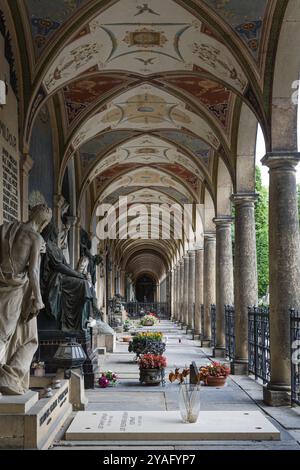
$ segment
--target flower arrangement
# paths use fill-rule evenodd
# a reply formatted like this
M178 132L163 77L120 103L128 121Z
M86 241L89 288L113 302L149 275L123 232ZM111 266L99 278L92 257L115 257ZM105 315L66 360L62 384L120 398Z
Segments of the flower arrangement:
M100 388L106 388L109 386L115 386L117 383L118 378L117 374L116 374L109 370L110 371L102 372L101 376L98 381Z
M41 361L37 361L39 362L33 362L31 366L32 369L44 369L45 367L45 363Z
M158 341L162 341L163 335L163 333L161 332L143 332L139 333L135 336L134 336L133 340L139 340L148 339Z
M134 325L132 321L128 319L126 319L123 325L123 330L126 332L128 332Z
M214 362L208 364L205 366L201 366L199 370L199 376L200 380L207 384L208 377L222 378L226 378L229 376L230 372L230 367L225 363L221 363L216 361L212 361Z
M155 315L153 314L150 314L146 315L141 319L140 324L143 326L153 326L158 323L156 322L158 321Z
M164 342L162 342L163 334L160 332L145 332L135 335L129 345L128 351L136 353L137 355L150 353L160 355L165 351L166 346Z
M31 364L31 368L33 371L34 376L38 376L40 377L45 375L45 363L41 361L36 361Z
M139 368L142 369L164 369L167 365L167 361L165 356L152 354L143 354L139 360Z

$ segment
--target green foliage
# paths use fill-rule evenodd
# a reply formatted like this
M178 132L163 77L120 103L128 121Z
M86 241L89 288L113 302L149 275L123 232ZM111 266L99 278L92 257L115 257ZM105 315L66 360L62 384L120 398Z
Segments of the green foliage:
M256 192L260 195L255 207L256 233L257 255L258 279L259 298L265 295L269 284L269 255L268 232L268 189L262 185L262 181L260 168L256 166ZM300 194L298 191L299 196L300 198Z

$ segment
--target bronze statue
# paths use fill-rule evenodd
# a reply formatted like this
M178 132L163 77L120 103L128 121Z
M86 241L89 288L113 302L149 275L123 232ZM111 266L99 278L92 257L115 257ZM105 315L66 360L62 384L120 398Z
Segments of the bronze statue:
M46 314L57 322L57 326L61 331L69 333L75 333L85 330L89 319L92 315L93 307L93 293L86 275L75 271L67 262L62 251L58 245L58 232L56 228L53 224L49 224L42 234L46 243L46 253L43 257L41 271L41 285Z

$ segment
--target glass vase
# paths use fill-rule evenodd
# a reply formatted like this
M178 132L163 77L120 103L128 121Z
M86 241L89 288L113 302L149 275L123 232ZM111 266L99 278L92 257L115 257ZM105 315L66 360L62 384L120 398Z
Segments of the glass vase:
M180 385L179 400L179 407L182 419L184 423L193 423L197 422L199 416L200 408L200 385L182 384Z

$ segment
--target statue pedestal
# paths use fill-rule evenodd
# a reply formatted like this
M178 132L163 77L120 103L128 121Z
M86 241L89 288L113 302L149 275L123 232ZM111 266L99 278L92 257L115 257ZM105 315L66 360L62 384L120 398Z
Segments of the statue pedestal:
M60 389L54 390L52 398L43 398L39 399L39 394L35 391L30 391L21 396L0 396L0 449L48 449L55 438L61 427L72 412L72 407L69 401L69 381L64 380Z

